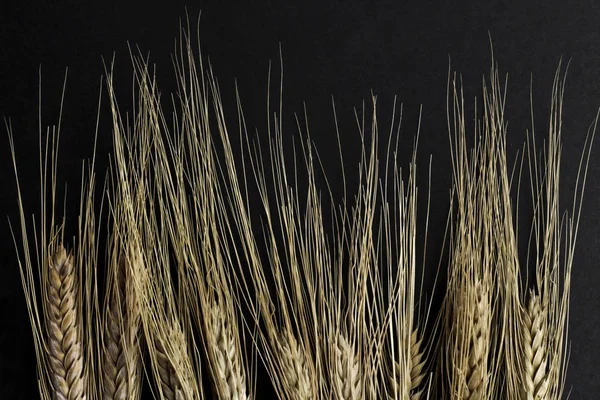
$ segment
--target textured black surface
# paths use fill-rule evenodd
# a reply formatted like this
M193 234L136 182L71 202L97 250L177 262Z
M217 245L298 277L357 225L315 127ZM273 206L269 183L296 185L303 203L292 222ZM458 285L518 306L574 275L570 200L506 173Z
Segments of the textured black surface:
M429 155L433 156L431 229L428 247L432 252L429 265L435 268L445 222L450 184L450 167L445 112L448 65L463 74L467 99L480 94L482 76L490 70L490 35L501 72L508 73L507 115L509 122L509 150L513 158L525 139L525 130L530 127L529 94L532 82L537 131L543 136L547 120L552 80L560 58L571 60L565 93L562 207L570 206L580 153L587 129L600 105L600 3L593 1L499 1L462 3L435 1L405 2L312 1L195 2L106 2L46 1L35 3L7 0L0 7L0 116L10 118L15 132L19 166L29 213L38 212L38 160L37 156L38 70L42 69L43 125L55 124L65 68L69 68L64 113L60 165L61 181L69 181L71 205L77 206L81 159L91 156L103 61L116 57L117 85L123 104L128 104L131 74L127 42L136 45L158 65L159 83L165 94L175 89L170 56L186 6L192 22L202 9L201 34L204 56L209 56L219 79L227 107L233 106L234 81L237 77L249 124L264 130L268 60L273 59L275 72L280 42L284 59L284 106L288 135L296 134L291 113L301 111L306 101L313 138L321 154L336 154L331 103L333 95L342 124L347 171L354 171L359 151L359 138L353 124L352 108L369 98L371 89L378 95L379 115L384 122L390 114L394 94L404 106L402 166L407 164L421 104L420 185L425 190ZM600 250L600 216L597 205L600 192L600 148L593 151L574 268L570 322L570 364L566 383L573 399L592 399L600 394L598 359L600 355ZM5 219L0 224L0 311L0 398L36 398L35 361L32 340L10 231ZM17 206L8 143L4 132L0 137L0 207L15 225ZM111 141L108 120L101 120L98 150L100 168L105 168ZM323 157L330 178L339 171L339 160L335 157ZM334 195L342 194L339 179L333 179ZM260 391L269 386L263 378L259 380Z

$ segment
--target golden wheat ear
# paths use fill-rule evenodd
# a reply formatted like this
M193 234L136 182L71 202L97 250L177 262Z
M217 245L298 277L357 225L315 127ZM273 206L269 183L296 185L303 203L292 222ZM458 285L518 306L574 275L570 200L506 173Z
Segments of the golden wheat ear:
M546 399L548 396L549 380L548 371L548 340L547 311L541 303L540 296L532 293L529 300L528 306L524 313L523 336L524 371L523 376L523 398L528 400L533 399Z
M407 369L398 361L394 361L393 369L388 373L387 400L394 400L406 399L410 400L419 400L426 397L427 388L425 383L426 377L426 355L423 348L423 343L424 339L420 334L419 330L415 329L411 335L408 351Z
M80 312L77 279L74 267L72 254L68 253L60 244L49 259L48 280L46 325L48 338L47 344L48 360L54 400L85 400L85 390L83 346L81 338L82 334L82 324Z
M450 373L450 393L443 396L454 400L472 400L495 399L492 383L492 361L490 356L491 330L490 324L491 318L491 312L488 289L481 281L469 282L464 290L463 300L458 300L452 321L448 324L456 323L456 327L451 338L451 350L449 363ZM459 289L453 289L459 294Z
M411 335L410 346L409 373L410 381L408 389L410 400L418 400L422 398L426 390L424 386L426 371L425 367L426 361L425 353L423 347L423 341L424 339L418 329L415 329Z
M135 291L131 284L129 277L130 273L125 258L121 257L120 261L114 264L112 272L113 276L112 287L109 287L104 320L102 372L103 376L102 400L112 400L139 399L141 394L141 358L138 339L138 335L140 327L140 316L137 303L135 299Z
M313 376L310 365L305 352L292 334L282 334L279 338L278 346L279 350L279 357L282 367L280 372L282 380L289 394L290 400L310 400L316 398L316 394L311 379Z
M486 289L482 283L479 281L474 284L474 291L475 297L471 310L473 320L471 334L468 340L468 359L465 370L465 383L463 398L468 399L481 399L485 398L488 389L489 371L488 364L490 336L490 318L491 314L490 309L489 295Z
M339 334L334 348L335 356L335 367L334 384L335 398L339 400L358 400L363 398L363 394L361 365L355 347L343 334Z
M213 377L215 381L216 388L220 399L225 400L246 400L251 398L247 393L246 380L246 375L244 369L243 359L239 344L236 339L237 332L233 328L228 315L216 302L209 309L209 326L207 342L211 347L211 353L214 365Z
M165 348L159 339L156 339L154 348L156 359L156 364L163 398L166 400L176 400L182 397L183 390L180 382L177 377L175 369L169 357Z

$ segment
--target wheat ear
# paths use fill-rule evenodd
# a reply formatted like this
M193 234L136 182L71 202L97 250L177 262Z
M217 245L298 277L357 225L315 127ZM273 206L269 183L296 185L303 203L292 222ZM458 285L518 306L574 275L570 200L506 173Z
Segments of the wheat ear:
M311 384L310 380L312 376L307 358L303 350L293 335L282 335L280 345L280 358L282 366L282 372L283 378L287 392L291 400L308 400L316 398L316 394L313 389L314 385Z
M472 318L473 318L470 335L468 339L468 355L466 367L464 371L465 384L463 388L462 398L468 400L477 400L486 398L488 376L487 365L488 351L490 335L489 326L489 307L488 294L485 289L483 284L479 281L475 285L474 289L476 297L472 312Z
M160 340L156 339L154 348L157 362L156 363L160 380L160 384L162 392L162 398L166 400L178 400L183 398L183 390L171 361L165 349Z
M78 291L72 255L67 253L63 246L59 246L55 252L49 260L47 301L48 357L53 388L53 400L80 400L85 399L85 388L83 350L81 339L81 321L78 308Z
M125 260L121 259L118 266L119 279L115 286L115 290L110 298L106 315L104 334L103 383L103 400L115 400L138 399L140 395L141 375L141 359L138 344L138 333L140 325L140 317L134 297L136 291L127 289L127 274Z
M548 387L549 381L548 377L547 352L547 316L545 311L542 306L540 296L532 293L525 313L523 330L524 350L524 391L526 400L546 400L548 397Z
M410 400L419 400L422 396L425 390L422 386L425 378L425 359L422 346L423 342L423 338L419 337L419 333L416 328L411 335L410 346L410 358L409 362L410 380L409 388Z
M425 390L423 383L425 379L425 355L423 351L423 337L419 338L419 332L416 328L411 335L410 339L408 365L408 374L404 373L400 362L394 360L394 370L390 377L392 381L390 386L391 392L387 394L389 399L399 399L418 400L422 397Z
M242 400L251 398L247 395L245 375L243 368L242 357L235 339L234 332L231 324L222 309L217 305L213 305L210 310L210 334L213 345L212 350L216 364L215 376L217 388L219 392L219 398L223 400Z
M336 398L339 400L355 400L362 399L362 378L359 359L353 346L344 336L340 334L337 341L335 351L335 367L337 371L335 375L335 382Z

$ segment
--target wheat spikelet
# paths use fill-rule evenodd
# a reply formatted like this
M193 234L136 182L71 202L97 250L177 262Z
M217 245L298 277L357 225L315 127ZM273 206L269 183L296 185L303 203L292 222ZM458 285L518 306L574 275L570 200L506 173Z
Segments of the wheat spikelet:
M335 349L335 367L336 371L335 378L335 395L338 400L356 400L362 398L362 376L360 366L359 359L353 346L344 336L339 334Z
M137 399L140 395L141 373L141 360L138 345L138 334L140 321L136 303L133 298L135 290L127 290L126 271L127 267L123 258L119 264L119 280L116 285L118 292L112 295L109 304L105 318L103 372L103 390L102 395L104 400L114 400Z
M465 398L471 400L483 399L486 394L487 368L488 347L489 339L489 303L487 293L480 281L475 285L476 299L475 309L473 315L474 321L468 361L468 371L466 375L467 388Z
M282 335L280 347L280 358L282 366L282 377L289 395L292 400L307 400L316 398L316 394L314 393L313 386L310 381L311 375L309 364L305 354L293 335Z
M155 340L155 344L154 349L157 362L156 363L157 368L160 379L160 384L162 392L162 397L166 400L178 400L183 397L183 390L178 378L177 378L175 370L172 363L167 354L165 349L160 340Z
M212 344L212 350L215 362L216 384L221 399L226 400L242 400L251 398L247 394L245 377L243 366L242 357L235 339L234 332L229 321L219 306L215 304L210 308L210 333Z
M402 365L397 361L393 361L393 370L391 374L390 381L390 388L387 396L389 400L394 400L403 399L404 396L402 392L402 389L405 385L402 383L410 379L410 374L407 374L402 371Z
M528 400L546 400L548 397L548 388L547 351L547 320L546 313L542 306L540 296L532 293L525 313L523 330L524 352L524 386L525 398Z
M85 391L83 348L80 336L81 332L81 321L78 314L77 295L77 285L72 255L67 253L63 246L59 246L55 252L49 260L47 308L48 352L48 360L50 368L53 391L53 400L81 400L86 398Z
M394 368L392 373L390 386L392 389L388 396L389 399L402 399L406 398L410 400L417 400L421 399L425 390L423 383L425 379L425 355L423 349L423 337L419 338L419 332L416 328L411 335L410 339L408 363L408 373L404 372L402 366L399 361L394 361Z
M411 400L419 400L423 394L425 389L421 386L425 377L425 359L422 346L423 342L423 337L419 338L418 331L416 328L411 335L410 348L410 364L409 362L410 380L409 391Z
M489 297L481 281L477 281L472 289L474 292L474 299L466 303L470 305L465 308L470 309L469 314L461 318L472 318L469 324L470 328L460 332L467 337L459 337L459 339L466 348L462 352L465 356L464 362L460 363L462 371L458 371L458 375L461 379L460 399L469 400L478 400L488 398L488 358L490 335L490 331L489 326L490 320Z

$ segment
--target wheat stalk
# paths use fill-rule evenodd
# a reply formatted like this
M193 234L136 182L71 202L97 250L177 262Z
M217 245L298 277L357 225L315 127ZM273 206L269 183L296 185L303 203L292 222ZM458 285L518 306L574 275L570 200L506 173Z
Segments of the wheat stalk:
M86 398L85 393L83 346L81 339L81 321L78 309L78 292L72 254L67 254L65 248L60 245L49 260L47 305L48 360L53 388L53 400L81 400Z
M102 395L104 400L115 400L136 399L140 397L141 374L141 359L138 344L138 334L140 321L136 303L134 299L135 293L132 287L127 285L127 268L124 257L118 264L119 279L116 283L116 290L110 299L105 318L103 370L103 390Z

